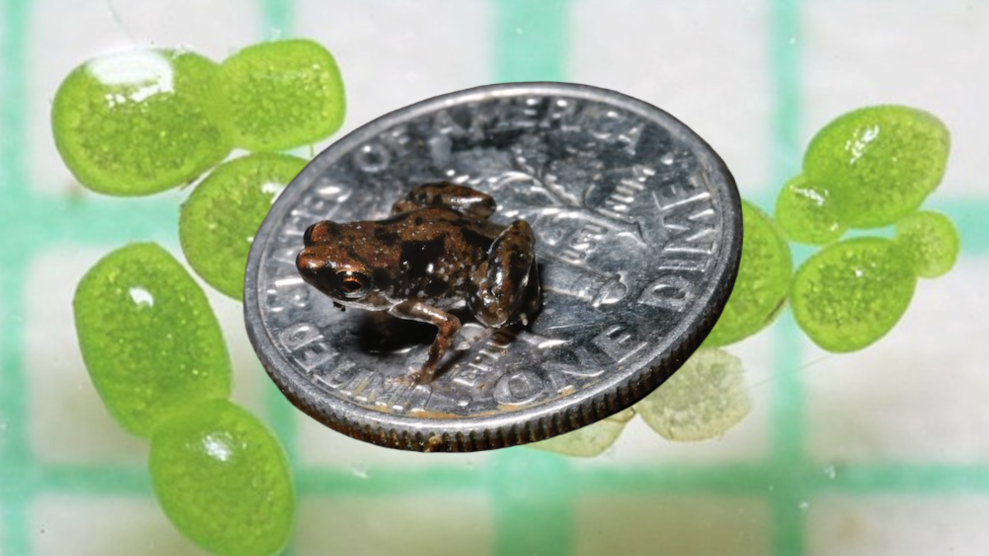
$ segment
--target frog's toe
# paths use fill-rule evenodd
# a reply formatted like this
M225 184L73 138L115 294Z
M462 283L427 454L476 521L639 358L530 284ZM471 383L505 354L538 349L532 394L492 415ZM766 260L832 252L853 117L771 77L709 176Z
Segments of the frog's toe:
M421 185L415 188L393 206L393 212L405 212L421 207L440 206L449 208L463 214L469 214L479 218L487 218L496 211L497 206L493 198L488 195L468 187L447 182L436 182Z

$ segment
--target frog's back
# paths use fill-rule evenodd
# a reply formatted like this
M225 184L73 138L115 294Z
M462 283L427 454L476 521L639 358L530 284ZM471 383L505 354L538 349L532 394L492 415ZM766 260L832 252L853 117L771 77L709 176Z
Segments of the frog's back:
M446 207L426 207L394 215L384 220L367 222L368 224L377 225L382 229L382 235L386 231L399 235L400 239L423 240L446 236L456 237L460 231L465 232L465 238L471 238L476 243L486 243L485 250L504 227L485 219L456 211Z
M459 298L458 292L464 291L472 270L487 257L487 252L494 240L503 228L485 219L473 217L444 207L426 207L394 215L384 220L352 223L351 227L360 225L366 237L375 247L376 255L365 254L382 273L389 273L388 292L393 299L412 298L436 300L449 297Z

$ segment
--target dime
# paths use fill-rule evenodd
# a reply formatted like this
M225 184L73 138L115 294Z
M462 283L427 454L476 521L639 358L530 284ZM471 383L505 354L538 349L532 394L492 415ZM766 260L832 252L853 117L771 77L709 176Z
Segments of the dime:
M292 403L325 425L356 438L387 447L423 451L467 451L491 449L541 440L590 424L632 405L665 381L708 335L730 293L738 267L742 239L740 201L732 176L718 155L688 127L658 108L619 93L582 85L554 83L518 83L486 86L433 98L388 114L360 128L319 154L291 183L273 205L253 241L246 271L244 305L248 334L267 372ZM492 221L527 220L535 233L543 294L541 312L527 323L485 335L482 327L465 317L461 346L446 355L433 382L410 387L392 379L422 365L436 327L384 317L381 313L335 310L330 300L302 281L294 265L306 227L324 218L339 222L386 218L393 203L415 185L448 180L492 195L499 205Z

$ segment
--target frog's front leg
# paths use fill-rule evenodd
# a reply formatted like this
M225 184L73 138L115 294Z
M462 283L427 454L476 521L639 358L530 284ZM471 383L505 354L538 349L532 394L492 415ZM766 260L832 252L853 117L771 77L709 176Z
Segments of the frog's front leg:
M445 182L440 182L421 185L410 191L405 197L394 204L392 210L393 214L406 212L420 208L441 206L452 209L463 214L485 219L496 211L497 205L491 196L467 187Z
M439 328L436 337L429 349L427 359L423 366L418 370L398 379L401 382L411 385L431 382L437 366L443 356L448 350L461 327L460 319L454 316L419 301L407 300L389 309L388 313L394 317L432 324Z
M468 289L468 304L475 317L483 324L489 327L499 327L509 323L509 319L514 315L519 315L528 294L538 296L538 286L528 287L530 278L538 281L538 274L533 270L535 261L535 240L530 225L522 219L511 223L494 241L489 248L487 259L473 269Z

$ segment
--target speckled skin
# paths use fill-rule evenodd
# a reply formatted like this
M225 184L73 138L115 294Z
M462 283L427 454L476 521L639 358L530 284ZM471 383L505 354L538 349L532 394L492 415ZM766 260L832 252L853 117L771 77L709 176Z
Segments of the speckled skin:
M304 280L330 297L340 306L387 312L394 317L430 323L438 327L438 332L422 368L411 372L402 380L411 384L430 382L440 361L461 328L461 320L445 311L467 306L478 321L491 329L527 321L539 308L539 286L534 251L535 240L527 221L517 220L504 227L488 220L497 207L492 197L469 188L447 183L435 183L417 187L393 206L393 216L385 220L344 223L321 221L310 227L304 235L304 246L297 258L297 267Z

